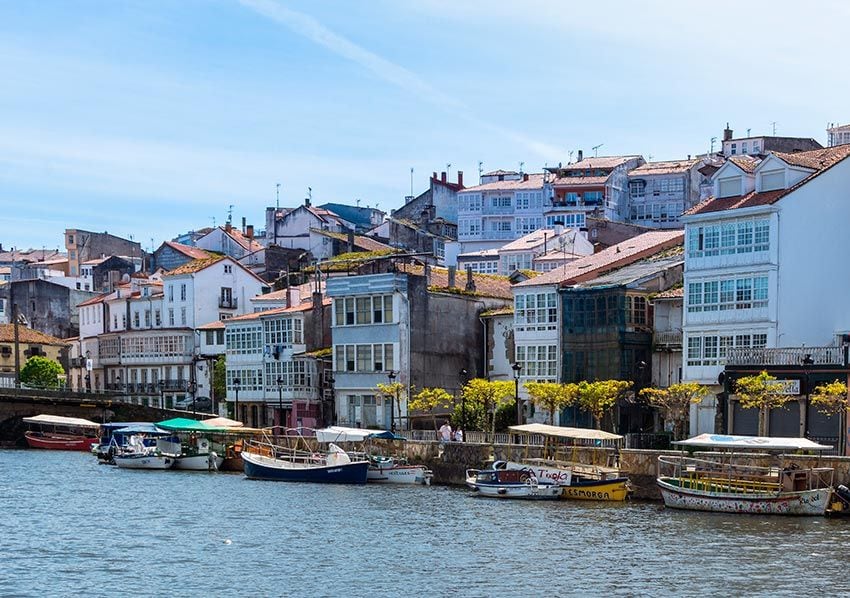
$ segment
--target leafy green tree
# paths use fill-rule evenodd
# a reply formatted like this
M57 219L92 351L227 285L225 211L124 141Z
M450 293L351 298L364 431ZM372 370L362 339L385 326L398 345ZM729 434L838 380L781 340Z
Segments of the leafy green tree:
M401 404L406 396L406 389L405 385L399 382L394 382L389 384L379 383L374 389L386 399L384 400L391 400L394 405L394 411L396 412L397 420L401 421Z
M640 391L640 395L647 399L650 404L658 409L665 420L673 424L674 441L682 439L689 419L690 405L699 403L710 391L707 386L692 382L674 384L666 388L645 388Z
M597 429L601 430L603 418L612 411L617 402L626 391L632 387L633 381L603 380L590 382L584 381L578 383L577 396L577 404L594 417Z
M821 384L817 386L809 398L811 403L822 413L829 415L845 414L848 408L848 388L846 384L836 379L834 382Z
M769 375L765 370L757 375L743 377L736 380L735 385L735 392L742 407L746 409L753 408L759 409L759 436L765 436L768 417L771 409L782 407L794 397L785 392L785 385L781 382L777 381L776 377Z
M222 355L217 357L213 365L213 378L212 383L213 395L212 399L215 401L225 400L226 396L226 366L225 357Z
M412 397L408 404L408 410L412 410L427 412L431 414L433 421L434 429L437 430L437 419L435 410L442 408L448 408L452 403L454 397L443 388L424 388Z
M40 388L59 388L59 377L65 374L63 367L56 361L43 356L33 356L28 359L20 372L20 379L21 383Z
M462 389L462 394L467 407L480 408L484 413L489 425L485 426L493 433L495 433L496 417L496 411L502 405L510 402L514 399L515 387L514 382L501 380L491 381L480 378L476 378L469 381Z
M517 417L516 402L515 400L511 400L501 404L497 407L495 415L495 421L494 432L507 432L510 426L516 425Z
M578 397L578 385L573 383L535 382L527 382L524 386L528 392L530 399L535 406L546 409L548 413L549 424L554 426L554 414L562 409L575 403Z

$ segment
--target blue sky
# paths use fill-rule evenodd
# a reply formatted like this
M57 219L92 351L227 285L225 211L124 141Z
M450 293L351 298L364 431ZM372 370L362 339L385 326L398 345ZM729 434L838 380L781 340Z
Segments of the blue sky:
M837 24L849 22L850 4L839 2L714 2L690 8L683 2L518 2L426 0L417 1L149 0L0 2L0 213L5 224L0 240L4 247L57 247L67 226L134 236L147 248L184 231L224 222L231 204L235 220L263 225L263 207L274 204L276 183L282 184L281 205L299 204L311 186L315 203L341 202L397 208L410 191L410 167L414 168L414 192L423 190L432 171L463 169L467 182L475 180L480 160L486 169L524 167L528 172L569 159L569 152L602 144L599 154L637 153L662 160L704 152L729 120L737 135L769 133L774 120L779 135L813 136L824 143L827 122L850 122L850 80L844 74L848 48Z

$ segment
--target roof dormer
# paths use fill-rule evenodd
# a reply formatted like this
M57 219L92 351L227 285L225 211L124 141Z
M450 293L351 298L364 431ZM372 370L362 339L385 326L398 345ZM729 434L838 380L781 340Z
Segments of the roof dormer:
M782 159L781 155L771 153L756 167L756 191L763 192L789 188L811 175L815 169L805 167L798 164L792 164Z
M734 197L746 195L755 189L755 174L754 176L755 165L752 161L739 159L729 159L724 164L713 176L714 194L716 198Z

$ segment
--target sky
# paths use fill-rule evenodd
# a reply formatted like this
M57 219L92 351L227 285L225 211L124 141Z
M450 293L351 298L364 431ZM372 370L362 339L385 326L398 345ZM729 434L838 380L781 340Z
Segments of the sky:
M813 137L825 144L828 122L850 123L850 78L844 76L848 50L839 24L849 22L850 2L822 0L814 3L717 0L708 4L651 1L594 2L457 0L311 0L95 0L27 2L0 0L0 208L2 248L61 247L65 227L131 236L149 250L183 232L225 222L232 205L233 221L264 226L264 207L275 205L278 183L282 207L299 205L311 190L314 205L332 201L396 209L408 194L424 191L432 171L464 172L467 185L476 182L480 162L485 171L500 168L539 172L544 166L572 160L577 150L600 155L640 154L649 160L673 159L706 152L728 121L737 135L776 134Z

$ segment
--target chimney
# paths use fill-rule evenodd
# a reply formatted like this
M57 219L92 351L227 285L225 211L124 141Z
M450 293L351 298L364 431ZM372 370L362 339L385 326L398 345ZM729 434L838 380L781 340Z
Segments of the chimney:
M352 230L348 230L347 233L347 251L350 253L354 252L354 231Z
M529 180L529 176L528 173L524 173L523 176L523 181L527 181Z
M246 230L246 236L249 240L254 238L254 226L252 225L247 225Z
M232 227L230 221L227 221L225 225L225 231L229 233L232 229Z
M246 232L246 217L242 217L242 230L243 236Z
M424 274L426 287L431 285L430 284L430 280L431 270L430 266L431 265L426 262L424 265Z
M473 274L471 266L467 266L466 270L467 274L467 280L465 288L466 292L473 292L476 290L475 283L473 279Z
M438 172L434 171L432 173L432 178L435 182L437 179L437 173Z
M577 162L581 162L583 159L583 150L579 149L577 153Z
M455 288L456 278L456 266L448 266L448 288Z
M307 207L310 207L311 205L310 196L306 197L304 201L304 205Z
M287 308L292 307L292 292L291 287L289 283L289 276L287 276L287 282L285 297L286 303L285 307Z
M459 187L463 187L463 171L458 171L457 174L457 183Z
M729 128L729 124L727 121L726 127L723 132L723 141L728 141L732 139L733 135L733 130Z
M447 181L447 173L444 171L442 171L441 174L441 181L442 183L446 183Z

